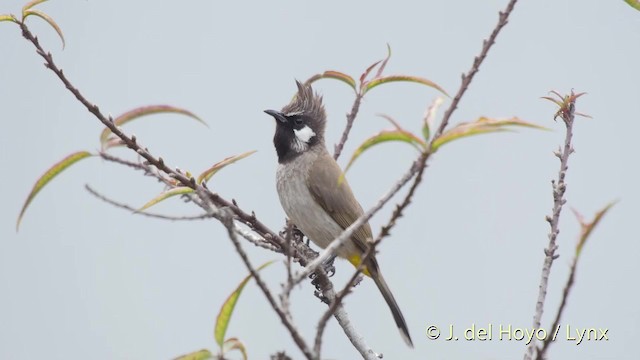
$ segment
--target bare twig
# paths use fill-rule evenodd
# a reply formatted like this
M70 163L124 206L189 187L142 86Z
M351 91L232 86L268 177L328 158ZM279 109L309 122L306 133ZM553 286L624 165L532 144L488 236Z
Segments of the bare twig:
M583 218L578 212L574 210L580 224L581 229L581 233L578 240L574 257L570 270L570 274L564 288L561 302L552 325L548 333L550 334L557 334L560 329L560 320L565 309L570 292L574 284L575 280L577 265L580 258L583 247L592 231L606 213L615 203L614 201L606 206L596 214L594 219L590 223L585 222ZM546 352L551 344L557 337L555 336L547 336L544 340L542 346L538 347L536 353L536 359L541 360L545 359Z
M415 175L418 170L415 166L419 166L421 157L415 161L413 166L408 170L376 204L362 215L348 227L321 252L319 256L309 263L298 275L294 280L293 285L297 284L319 268L327 260L336 253L337 249L349 240L355 231L368 221L376 213Z
M370 256L370 254L375 253L375 244L371 244L363 255L360 264L352 276L347 282L344 287L330 303L329 307L321 317L318 323L314 347L315 354L321 355L322 336L330 317L334 315L334 314L342 304L342 300L350 293L364 269L364 265Z
M346 125L341 137L339 143L335 145L334 155L334 159L338 159L347 140L347 139L356 117L360 106L363 96L361 90L357 92L356 97L352 106L351 112L347 114L346 119Z
M234 231L233 212L223 207L218 213L220 220L226 228L229 236L242 260L267 299L271 306L280 318L283 324L289 332L293 340L308 360L318 359L309 348L299 332L292 323L292 319L287 315L277 303L274 297L260 276L258 272L252 265L248 257Z
M568 161L569 157L574 151L571 143L573 126L575 115L575 97L572 91L572 99L566 103L566 107L556 114L561 114L562 119L565 123L566 131L563 149L554 154L560 159L560 167L557 180L552 180L553 196L553 203L552 216L547 216L546 219L550 225L549 242L547 247L544 251L545 256L542 268L535 313L533 319L533 329L539 329L541 324L550 273L553 262L558 256L554 253L557 250L556 239L559 232L559 223L561 211L563 206L566 202L564 196L566 189L565 178L568 167ZM524 357L525 360L531 360L536 348L536 339L534 338L529 345Z
M136 214L159 219L175 221L194 220L202 220L206 219L211 218L211 215L207 214L198 215L194 216L172 216L152 213L146 212L140 212L135 208L123 203L121 203L109 198L93 189L87 184L85 184L85 189L91 194L97 198L109 204L122 209L130 211Z
M518 0L510 0L504 11L499 12L499 19L488 39L483 41L483 46L479 55L475 57L472 65L468 72L462 75L462 81L460 86L450 105L445 112L439 126L433 136L429 143L427 151L421 155L417 161L418 165L414 162L411 169L418 173L413 182L409 191L401 202L397 205L388 222L382 228L380 233L376 239L377 242L389 235L391 230L396 224L397 219L402 216L403 212L410 203L415 191L420 184L423 178L423 173L427 165L428 160L432 154L432 147L435 140L442 135L448 125L453 112L457 109L458 105L480 67L503 27L508 23L508 19L517 1Z
M160 157L156 158L146 149L141 148L137 141L134 140L126 134L99 110L98 106L92 103L80 93L78 89L74 87L64 74L62 70L56 65L51 54L42 48L37 38L32 34L27 26L24 22L18 21L24 37L34 45L38 54L45 60L45 66L54 72L58 78L62 81L65 86L87 109L91 113L128 147L133 150L150 164L176 180L181 184L207 195L210 200L219 207L227 207L231 209L235 215L236 220L240 221L271 243L278 249L282 249L284 244L284 239L271 230L251 214L245 212L233 203L228 201L217 194L211 192L202 185L196 183L195 178L189 178L181 172L170 168Z

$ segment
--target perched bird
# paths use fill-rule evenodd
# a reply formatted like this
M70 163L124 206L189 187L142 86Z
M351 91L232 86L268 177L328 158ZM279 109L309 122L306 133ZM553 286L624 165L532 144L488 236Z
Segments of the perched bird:
M310 239L321 248L325 248L348 227L363 214L363 209L354 196L346 180L340 181L343 173L339 166L327 150L324 137L326 116L321 96L315 94L310 86L297 82L298 91L293 100L280 111L264 110L275 119L276 126L274 142L279 164L277 171L277 189L282 207L290 220ZM408 345L414 347L403 315L380 271L375 255L371 253L365 263L364 274L372 278L386 301L403 338ZM368 248L368 241L373 238L370 226L367 222L336 252L338 256L346 259L355 266L359 266L363 255Z

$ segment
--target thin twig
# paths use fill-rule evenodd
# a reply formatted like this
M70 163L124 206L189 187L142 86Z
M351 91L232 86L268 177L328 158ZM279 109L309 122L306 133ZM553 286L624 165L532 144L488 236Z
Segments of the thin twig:
M346 125L341 137L339 143L335 145L334 158L336 161L339 157L347 140L352 127L360 107L361 101L363 97L363 93L362 95L360 90L356 95L356 97L352 106L351 112L347 114L346 119Z
M329 307L319 320L315 339L314 352L319 355L321 354L322 336L330 317L337 311L343 300L351 291L354 285L364 269L364 265L368 259L375 251L375 244L371 244L363 255L359 266L357 267L352 276L347 282L344 287L330 303Z
M135 214L155 218L166 220L176 221L193 220L202 220L211 218L211 215L207 214L198 215L194 216L173 216L158 214L147 212L141 212L137 209L126 204L118 202L114 200L109 198L93 189L87 184L85 184L85 189L91 194L97 198L109 204L119 208L133 212Z
M556 239L559 232L559 221L563 205L567 202L564 196L566 189L565 177L568 167L568 162L569 156L573 153L572 140L572 134L575 112L575 98L567 104L565 111L560 112L566 128L566 131L563 149L555 154L560 160L560 166L557 181L552 180L553 196L553 203L552 216L546 218L550 225L549 242L547 247L544 251L545 255L542 268L535 313L533 319L533 329L539 329L540 328L548 286L548 282L553 261L559 256L554 253L558 247L556 244ZM536 340L534 336L524 356L524 360L531 360L536 348Z
M87 109L91 113L128 147L133 150L151 164L161 171L167 174L176 180L181 184L202 193L206 194L211 201L219 207L227 207L231 209L235 215L236 219L248 226L254 231L278 248L282 249L285 241L278 234L272 231L255 217L251 214L245 212L237 206L216 194L211 192L202 185L196 183L195 178L189 178L181 172L170 168L160 157L156 158L146 149L141 148L138 143L126 134L99 110L98 106L94 104L84 97L78 89L74 87L64 74L62 70L56 65L51 54L42 48L37 38L32 34L27 26L24 22L18 21L24 37L34 45L38 54L45 60L45 66L54 72L58 78L62 81L65 86Z
M552 334L559 325L560 319L562 315L566 305L569 295L574 283L575 279L575 274L578 260L578 256L575 256L570 270L570 274L563 290L562 300L557 312L556 316L548 334ZM556 337L552 336L547 336L544 340L541 347L537 349L536 356L536 360L544 360L546 352L553 339Z
M318 359L311 351L301 335L292 322L290 318L277 303L274 297L267 286L264 282L256 269L252 265L248 257L236 235L234 230L233 213L225 207L219 210L220 220L226 228L229 236L237 251L245 265L253 277L269 303L274 310L278 315L283 324L287 329L292 337L293 340L307 359L311 360Z
M414 161L411 168L420 173L416 177L409 191L405 197L396 207L387 224L383 226L379 235L376 240L377 242L390 234L390 230L396 225L396 220L401 217L403 212L410 203L416 189L423 180L423 173L429 159L433 152L432 148L435 140L442 135L449 123L451 117L476 74L503 27L508 23L508 19L517 1L518 0L510 0L504 11L499 12L499 17L498 22L492 31L488 39L483 41L483 46L479 55L475 57L472 65L468 72L462 75L462 81L460 86L450 105L445 112L439 126L430 141L427 149L418 160L419 163L417 167Z
M419 170L414 167L420 164L419 159L413 165L392 187L376 204L364 213L327 246L320 254L303 269L294 280L293 285L297 284L319 268L327 260L336 253L337 249L351 239L352 234L363 225L389 201L414 175Z

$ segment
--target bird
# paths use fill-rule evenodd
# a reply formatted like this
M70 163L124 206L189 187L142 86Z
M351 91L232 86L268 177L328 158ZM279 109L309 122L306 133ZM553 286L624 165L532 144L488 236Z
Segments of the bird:
M314 92L310 85L296 81L297 93L291 101L279 111L273 110L263 110L275 119L276 126L273 140L278 160L278 167L276 173L276 185L280 202L289 220L313 242L321 248L325 248L364 213L362 207L356 199L340 167L328 151L325 144L326 113L324 108L322 96ZM373 279L387 304L403 339L409 347L413 347L407 324L399 307L381 272L375 254L370 254L364 262L363 273ZM359 266L372 238L372 232L369 224L365 222L346 243L337 250L337 256L346 259L355 266Z

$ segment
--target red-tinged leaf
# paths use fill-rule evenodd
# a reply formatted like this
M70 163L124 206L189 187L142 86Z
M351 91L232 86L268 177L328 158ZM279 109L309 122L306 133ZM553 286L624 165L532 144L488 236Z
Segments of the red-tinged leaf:
M360 85L361 87L364 86L366 79L369 74L376 66L380 64L383 60L379 60L368 67L361 75L359 81L360 79Z
M435 83L425 78L415 76L397 75L391 75L387 76L376 78L370 81L364 86L363 93L365 93L369 91L377 86L385 83L402 81L405 82L412 82L422 84L433 88L439 91L445 95L449 96L444 89Z
M375 78L380 78L391 56L391 48L389 44L387 42L387 48L388 52L386 57L381 64L375 76Z
M150 106L146 106L133 109L119 116L114 121L115 126L121 126L129 122L144 116L149 115L163 113L176 113L185 115L207 126L205 122L193 113L185 109L167 105L152 105ZM100 141L102 145L104 145L112 132L109 128L105 128L100 135Z
M587 240L591 234L594 229L598 224L607 212L617 203L617 201L613 201L597 212L594 218L591 222L585 222L580 214L576 211L572 209L576 215L580 223L581 227L581 232L578 243L576 247L576 257L579 257L584 246Z
M397 130L384 130L373 136L365 140L354 152L349 162L345 168L345 172L352 166L354 162L363 152L380 143L392 141L398 141L407 143L413 146L420 151L427 145L424 142L412 133L402 130L395 129Z
M17 232L19 229L21 220L27 208L35 197L47 184L68 167L81 160L94 155L85 151L79 151L81 152L76 152L68 156L48 169L36 182L33 187L26 200L17 219L16 228Z
M226 340L225 339L222 349L222 353L225 354L232 350L237 350L241 352L244 360L247 360L247 354L245 346L239 339L235 338L230 338Z
M449 130L445 131L441 136L432 141L432 149L435 151L446 143L465 137L474 135L498 132L510 131L512 130L505 128L511 126L519 126L539 129L542 130L547 130L549 129L518 119L520 118L515 117L508 119L493 119L484 117L480 117L477 121L469 123L462 123Z
M178 357L173 360L205 360L214 359L213 355L210 351L206 349L204 349L184 355Z
M550 101L554 103L558 106L561 107L563 106L563 102L558 100L551 97L543 96L542 99L545 99Z
M640 0L625 0L625 2L635 9L640 11Z
M64 50L66 43L62 32L60 28L54 20L50 16L39 10L35 9L27 9L23 11L23 22L28 16L33 15L39 17L47 22L51 26L52 26L59 36L61 40L63 45Z
M391 123L397 130L404 130L395 119L388 115L387 114L379 113L380 114L375 114L385 119Z
M593 117L587 114L582 113L578 112L575 112L575 115L578 116L584 117L586 118L593 119Z
M324 79L326 78L339 80L347 84L356 91L356 84L354 79L350 76L341 72L329 70L324 72L320 74L317 74L309 78L306 82L306 84L311 84L316 81L320 79Z
M202 173L198 176L197 181L199 184L205 181L209 181L210 178L220 170L228 165L232 164L251 155L257 151L253 150L241 154L228 157L217 163Z
M10 14L4 14L0 15L0 22L6 21L10 21L15 23L19 22L18 21L14 15Z
M27 16L25 14L26 12L26 11L39 4L45 2L49 0L33 0L24 5L22 9L23 19Z
M216 320L214 331L214 338L222 350L224 346L223 342L229 323L239 297L243 289L252 276L250 274L242 280L238 286L229 296L222 306ZM262 270L276 261L268 261L256 269L258 271Z
M169 198L180 195L192 193L195 191L188 187L183 186L179 186L166 191L160 194L148 202L139 209L138 208L137 212L142 212L155 205Z

